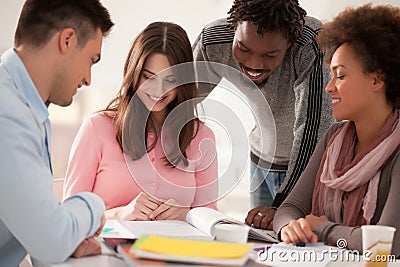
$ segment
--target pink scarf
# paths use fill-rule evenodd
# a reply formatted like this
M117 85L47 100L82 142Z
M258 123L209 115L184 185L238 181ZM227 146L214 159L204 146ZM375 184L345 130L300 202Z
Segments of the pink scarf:
M356 133L354 123L349 121L331 137L327 148L322 159L320 167L317 173L313 195L312 214L317 216L326 215L329 220L340 223L346 226L354 226L364 224L369 224L375 212L377 200L379 182L380 178L381 170L400 145L400 138L399 111L397 110L389 116L375 141L353 158L356 141ZM362 219L359 218L362 211Z

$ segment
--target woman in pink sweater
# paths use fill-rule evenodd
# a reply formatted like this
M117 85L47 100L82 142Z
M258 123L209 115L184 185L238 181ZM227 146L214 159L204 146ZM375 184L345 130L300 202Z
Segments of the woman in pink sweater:
M107 208L106 217L112 219L137 220L161 220L170 219L185 220L186 213L193 207L204 206L216 209L216 202L218 195L218 182L215 140L213 132L197 118L195 110L197 90L194 80L193 56L189 40L185 31L179 26L173 23L155 22L147 26L135 39L127 57L124 69L124 79L117 97L112 100L106 109L87 118L82 125L72 146L64 187L64 198L81 191L94 192L103 198Z

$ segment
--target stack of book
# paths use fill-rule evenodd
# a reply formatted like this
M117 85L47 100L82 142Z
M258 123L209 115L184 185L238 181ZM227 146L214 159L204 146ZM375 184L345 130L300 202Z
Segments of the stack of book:
M144 264L149 264L149 262L140 262L140 259L145 259L156 260L159 262L153 264L160 264L160 262L178 262L196 264L235 266L242 266L248 261L253 244L239 244L213 241L191 240L187 239L173 238L150 235L148 236L143 236L136 241L131 247L121 247L120 250L124 256L126 262L132 266L136 266L141 263Z

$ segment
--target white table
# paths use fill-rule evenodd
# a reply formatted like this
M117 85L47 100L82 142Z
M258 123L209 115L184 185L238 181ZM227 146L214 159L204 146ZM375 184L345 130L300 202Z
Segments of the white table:
M115 256L107 255L99 255L95 256L80 258L79 259L73 258L69 258L66 262L58 264L37 264L39 263L34 264L34 267L129 267L129 265L122 259ZM112 250L101 241L102 249L102 254L114 254L113 250ZM249 260L246 266L254 267L255 263ZM173 263L167 265L170 267L177 266L181 267L182 266L187 266L181 264L177 265ZM139 265L142 266L144 265ZM195 265L198 266L200 265Z
M99 255L97 256L87 257L78 259L72 258L68 259L66 262L59 264L46 265L42 265L40 266L53 267L104 267L128 267L128 266L124 261L113 256L103 255Z
M58 264L52 264L48 265L40 264L34 264L35 267L99 267L129 267L127 263L122 259L111 255L115 252L107 246L101 241L103 255L80 258L79 259L73 258L68 259L66 262ZM302 263L298 262L295 266L302 266L307 267L311 266L338 267L363 267L365 263L361 262L344 262L338 261L336 262L331 262L327 264L318 264ZM389 267L400 267L400 261L398 261L389 263ZM282 264L274 265L280 267L293 266L293 264L281 263ZM249 261L245 266L253 266L257 265L254 261Z
M58 264L44 264L34 263L34 267L93 267L128 267L127 263L123 259L111 255L115 253L108 247L98 238L102 247L102 251L103 255L101 255L79 258L80 259L74 258L69 258L66 262Z
M49 265L49 267L93 267L128 267L128 265L123 261L119 259L112 256L102 255L98 255L100 256L89 257L78 259L68 259L65 263ZM365 265L361 262L354 262L350 263L344 262L336 262L334 263L330 263L325 267L362 267ZM389 263L389 267L400 267L400 262L392 262L394 263ZM249 262L247 266L252 266L252 262ZM308 266L307 264L303 266Z

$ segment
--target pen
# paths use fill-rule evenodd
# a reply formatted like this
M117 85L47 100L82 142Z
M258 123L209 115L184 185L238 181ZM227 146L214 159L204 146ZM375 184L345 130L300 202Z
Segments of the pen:
M322 246L326 244L324 242L308 243L302 242L298 242L294 244L295 246L300 247L309 247Z
M259 251L263 252L267 250L271 247L270 245L266 245L262 247L259 247L253 248L254 251L259 252Z

